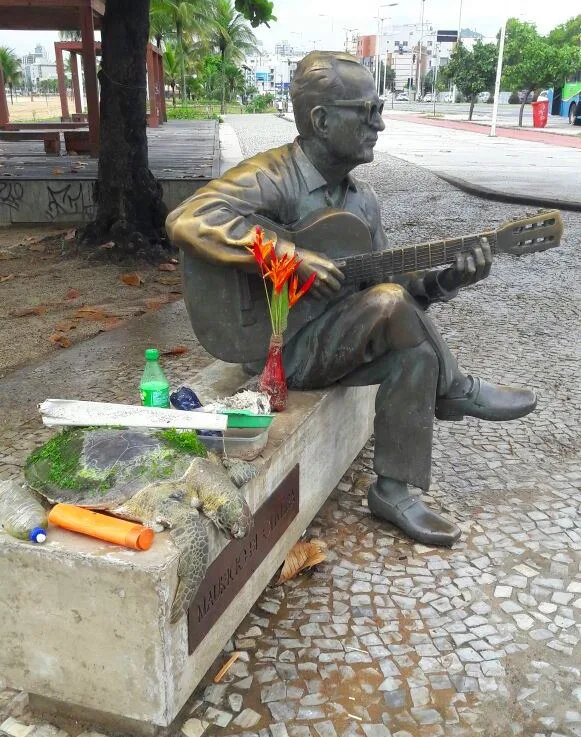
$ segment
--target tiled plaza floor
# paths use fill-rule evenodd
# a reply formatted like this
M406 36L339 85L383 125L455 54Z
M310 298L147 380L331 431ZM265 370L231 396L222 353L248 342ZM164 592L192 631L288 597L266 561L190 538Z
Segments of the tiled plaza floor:
M581 241L581 215L565 214L567 236L560 249L521 260L497 258L490 279L449 304L431 309L437 323L465 369L484 378L533 387L540 395L537 412L515 423L486 423L471 419L458 423L436 423L433 480L428 503L459 523L464 536L450 551L411 544L391 526L372 519L366 505L366 491L372 477L372 444L364 448L305 535L325 541L328 559L313 572L281 587L267 588L228 646L243 653L220 685L210 679L228 655L224 653L192 698L177 729L189 737L231 735L250 737L499 737L581 737L581 532L579 523L581 473L577 448L581 400L578 357L580 304L576 272ZM525 208L480 201L452 189L425 172L383 156L362 172L381 195L385 227L397 243L417 240L461 227L464 233L523 212ZM116 346L99 370L76 378L105 399L126 399L141 365L138 334L131 334L132 345L120 361ZM14 405L0 430L3 448L10 448L4 475L14 474L29 448L46 435L30 408L19 413ZM13 737L66 737L29 714L24 695L7 690L0 692L0 715L15 719L2 729ZM259 147L280 142L293 133L287 123L273 119L258 137L257 124L234 121L244 139ZM169 374L175 384L209 359L194 349L188 357L176 359ZM175 309L167 312L167 329L184 341ZM149 329L164 330L162 314ZM121 337L99 336L104 341L121 341Z

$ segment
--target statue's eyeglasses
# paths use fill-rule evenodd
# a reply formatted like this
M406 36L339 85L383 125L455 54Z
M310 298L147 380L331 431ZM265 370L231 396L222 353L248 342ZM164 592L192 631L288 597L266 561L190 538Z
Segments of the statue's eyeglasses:
M330 103L323 103L326 105L331 106L364 109L366 116L366 123L371 124L377 116L381 117L383 112L384 106L383 100L378 102L367 100L336 100Z

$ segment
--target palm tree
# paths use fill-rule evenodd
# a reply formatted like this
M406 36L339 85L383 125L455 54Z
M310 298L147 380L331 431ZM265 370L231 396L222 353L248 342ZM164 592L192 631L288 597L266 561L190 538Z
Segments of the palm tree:
M74 41L78 42L82 41L82 33L79 31L72 31L59 31L58 35L61 41Z
M226 62L236 63L243 61L245 54L256 50L256 44L257 40L244 17L236 11L231 0L216 0L213 15L213 32L212 37L214 44L220 51L222 67L221 113L225 113L226 71Z
M164 57L163 56L164 65L165 82L171 87L172 91L173 107L176 106L175 88L180 71L180 67L176 45L169 41L165 46Z
M226 81L227 98L230 103L237 94L243 95L245 90L245 78L241 69L235 65L227 62L225 71Z
M167 28L170 23L175 32L179 56L182 103L186 102L186 36L191 35L201 38L207 33L209 26L209 5L207 0L154 0L153 7L154 13L155 33L158 33L160 29Z
M151 0L150 7L150 35L155 39L157 47L161 48L162 40L169 36L173 30L173 26L171 21L171 17L168 11L166 0Z
M9 86L11 100L11 104L13 104L13 85L18 84L21 80L20 62L13 49L2 46L0 49L0 67L3 73L5 83Z

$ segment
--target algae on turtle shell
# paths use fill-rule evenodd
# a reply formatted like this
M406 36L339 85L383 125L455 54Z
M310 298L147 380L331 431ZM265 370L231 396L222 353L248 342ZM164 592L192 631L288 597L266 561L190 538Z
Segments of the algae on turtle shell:
M43 445L28 458L24 471L26 480L31 489L51 503L66 503L94 509L102 509L153 527L169 527L171 538L179 550L178 585L170 616L172 622L177 621L187 609L206 571L208 555L207 533L198 513L197 507L221 530L235 537L242 537L247 533L252 521L250 510L242 492L233 484L219 460L215 461L202 457L206 452L193 433L177 433L117 428L75 428L63 431Z

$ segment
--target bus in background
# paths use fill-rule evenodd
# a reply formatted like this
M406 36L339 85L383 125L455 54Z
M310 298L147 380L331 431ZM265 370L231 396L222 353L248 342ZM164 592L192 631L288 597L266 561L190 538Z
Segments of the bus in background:
M551 89L546 92L549 99L549 109L552 115L557 115L568 118L570 125L581 125L581 70L574 76L573 80L567 82L562 89L556 91Z

